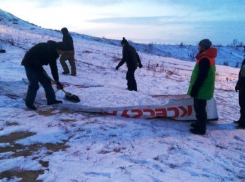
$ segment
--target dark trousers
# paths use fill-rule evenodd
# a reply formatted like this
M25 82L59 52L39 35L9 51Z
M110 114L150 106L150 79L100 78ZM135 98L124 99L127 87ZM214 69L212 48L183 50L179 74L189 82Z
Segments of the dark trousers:
M27 105L33 105L36 97L37 92L39 88L39 86L38 82L40 82L43 87L44 88L47 100L47 102L53 102L55 99L55 94L53 89L51 83L50 79L46 77L43 71L42 71L25 66L25 69L27 77L29 81L29 84L27 93L26 97L25 102Z
M240 120L239 118L240 124L241 126L245 126L245 86L243 86L242 89L239 90L239 98L240 112L241 116L240 114Z
M207 114L206 110L206 106L207 100L200 99L194 98L194 108L196 115L197 120L196 122L196 126L195 128L199 130L206 131Z
M128 90L133 91L131 90L137 91L137 85L134 74L136 69L137 69L137 67L135 68L128 68L128 70L126 76L128 88Z

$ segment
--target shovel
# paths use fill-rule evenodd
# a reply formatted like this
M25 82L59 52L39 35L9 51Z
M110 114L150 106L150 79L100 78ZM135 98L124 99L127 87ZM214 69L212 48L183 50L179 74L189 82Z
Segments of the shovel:
M70 101L76 103L80 102L80 101L79 97L75 95L65 91L64 89L60 89L65 93L65 95L64 99L68 101ZM52 82L57 86L59 85L55 82L57 81L55 81L51 78L50 77L46 72L46 71L43 72L51 81Z

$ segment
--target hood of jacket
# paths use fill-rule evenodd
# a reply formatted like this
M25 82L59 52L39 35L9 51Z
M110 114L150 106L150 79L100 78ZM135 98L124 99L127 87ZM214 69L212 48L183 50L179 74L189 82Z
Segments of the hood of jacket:
M62 34L65 35L63 34L68 34L69 33L67 28L65 27L61 29Z
M217 57L217 49L214 47L212 47L202 52L197 54L196 57L197 60L199 60L203 57L209 57L213 58Z

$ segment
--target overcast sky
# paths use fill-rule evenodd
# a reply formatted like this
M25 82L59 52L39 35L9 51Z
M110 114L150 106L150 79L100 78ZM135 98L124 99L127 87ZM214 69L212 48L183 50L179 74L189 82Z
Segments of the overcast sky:
M226 45L231 43L235 38L240 42L245 43L245 0L154 0L0 0L0 8L24 20L28 21L44 28L59 29L66 27L71 31L98 37L102 37L116 39L120 39L124 37L129 40L136 42L170 44L178 44L182 42L185 44L197 44L202 38L209 38L215 44L221 44Z

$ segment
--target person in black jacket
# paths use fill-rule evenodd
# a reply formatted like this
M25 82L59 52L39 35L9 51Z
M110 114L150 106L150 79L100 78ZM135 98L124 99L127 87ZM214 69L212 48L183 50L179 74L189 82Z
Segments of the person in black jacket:
M121 42L121 44L123 48L123 57L122 59L119 63L116 68L117 71L121 65L122 66L125 62L126 62L128 69L126 76L127 82L127 89L130 91L137 91L137 84L134 75L135 71L139 65L139 68L143 68L142 67L141 61L138 54L133 46L129 45L128 41L123 37L123 39Z
M66 44L67 45L67 49L64 53L60 58L60 62L62 66L64 71L61 73L66 75L70 73L69 69L66 63L66 60L68 60L70 64L71 68L71 74L72 76L76 76L76 68L74 55L75 55L74 49L73 40L66 27L65 27L61 29L63 36L62 42Z
M62 101L56 100L54 91L51 84L51 80L45 75L46 73L42 66L45 65L49 65L51 70L52 75L57 84L59 89L64 89L59 81L59 79L57 65L56 61L60 54L61 56L67 48L65 44L61 42L48 41L47 43L39 43L31 48L25 55L21 63L25 68L26 74L29 81L29 85L27 93L25 100L25 104L29 109L36 110L34 103L36 97L37 91L39 88L38 82L40 82L43 87L44 88L47 100L47 104L49 105L53 104L62 103Z
M235 128L240 129L245 129L245 59L244 59L241 66L241 69L240 69L238 81L235 87L235 90L236 92L239 91L239 97L240 113L240 119L237 121L234 122L238 124L239 125ZM245 52L245 45L244 47L244 54Z

